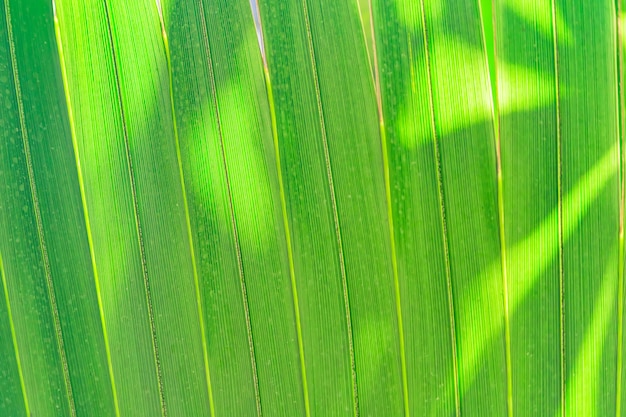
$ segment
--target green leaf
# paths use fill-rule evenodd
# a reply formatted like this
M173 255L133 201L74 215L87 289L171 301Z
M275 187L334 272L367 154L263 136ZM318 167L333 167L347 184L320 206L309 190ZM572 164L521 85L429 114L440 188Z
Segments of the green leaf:
M244 0L0 0L0 414L4 416L370 416L606 416L623 414L624 276L624 82L622 5L613 0L334 0Z

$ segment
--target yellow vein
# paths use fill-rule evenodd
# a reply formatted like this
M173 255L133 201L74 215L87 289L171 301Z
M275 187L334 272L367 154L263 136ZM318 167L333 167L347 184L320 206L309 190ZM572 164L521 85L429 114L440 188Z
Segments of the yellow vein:
M618 143L619 155L621 188L620 193L619 220L618 291L617 299L618 299L617 358L616 387L616 417L621 417L622 397L621 399L622 385L623 351L623 328L624 322L623 318L624 308L624 260L625 256L624 237L624 224L625 196L626 190L625 186L624 147L623 139L624 133L624 112L625 108L623 47L621 42L623 30L626 30L622 25L622 21L620 18L622 10L622 5L621 0L617 0L617 6L615 22L617 28L616 33L617 76L618 82L618 126L619 138Z
M499 103L496 86L496 91L492 91L493 103L491 107L494 124L494 128L496 155L497 192L499 227L499 235L501 254L501 268L503 287L504 324L505 338L505 354L506 370L507 392L507 407L508 417L513 417L513 395L512 372L511 345L510 319L509 310L509 297L507 267L505 224L502 165L501 152L501 135L499 119ZM488 54L485 54L489 84L491 86L497 85L497 73L496 22L494 10L495 2L492 1L492 18L493 46L494 65L496 73L493 76L495 83L492 83L492 76L489 69ZM482 42L485 46L485 51L489 47L486 43L486 37L484 29L484 24L481 23ZM484 19L482 8L482 2L478 2L479 14L482 23Z
M388 224L390 236L390 247L392 258L392 267L394 286L396 310L398 326L400 357L401 361L401 372L403 395L403 401L405 417L410 417L407 367L406 362L405 343L401 299L401 295L398 272L392 202L389 164L388 147L384 119L380 81L379 66L377 52L377 43L375 37L372 1L368 0L370 16L370 26L372 41L372 49L375 87L379 120L379 126L381 139L386 200Z
M133 215L140 253L142 273L146 299L148 317L151 339L151 345L155 363L157 382L157 386L162 417L167 417L167 410L164 393L162 378L162 372L155 325L152 299L148 275L147 264L143 235L138 212L138 203L134 170L132 161L126 120L126 116L122 97L121 84L114 41L113 37L109 2L105 0L105 14L106 18L108 39L111 52L117 98L120 114L124 140L125 150L131 190L133 207Z
M310 411L305 361L298 297L290 229L288 216L284 183L282 173L278 134L274 97L266 56L264 56L264 74L269 104L275 155L276 155L276 164L280 195L283 223L285 230L285 235L291 283L295 317L301 372L301 377L303 385L303 395L306 417L310 417ZM263 27L261 20L261 28Z
M561 388L560 393L561 413L562 417L565 417L565 370L565 310L564 287L563 252L562 186L562 154L560 110L560 97L559 76L558 53L558 43L556 17L556 0L551 0L551 8L553 32L553 43L555 82L556 129L557 149L557 165L558 219L559 262L559 279L560 339L560 382Z
M173 128L175 139L175 145L178 165L182 194L190 253L192 264L194 282L197 307L201 336L201 341L203 353L204 369L209 400L210 413L212 417L215 417L215 411L210 373L206 332L199 279L191 223L189 207L185 183L178 131L177 124L176 110L174 101L173 82L173 74L169 44L164 22L163 17L156 1L157 10L160 22L168 73L170 104L171 108Z
M361 28L363 36L363 40L366 45L366 51L368 66L370 70L371 78L373 82L375 77L373 66L372 57L375 52L375 45L371 44L372 51L370 51L370 44L368 44L367 29L365 25L363 6L361 1L357 1L356 4L357 9ZM375 41L375 34L373 30L373 22L372 24L373 17L371 3L372 2L368 0L370 27L370 34L373 44Z
M250 358L251 362L257 417L262 415L257 367L254 343L251 324L248 299L242 257L240 242L236 220L227 160L224 142L224 137L222 125L222 121L217 94L217 88L215 78L212 55L207 30L207 24L204 13L205 12L202 0L198 0L199 4L203 45L207 56L210 87L220 141L221 156L224 167L224 172L226 183L229 208L229 214L231 222L231 227L234 238L235 248L244 313Z
M21 363L16 334L12 312L5 273L3 263L2 256L0 253L0 277L2 281L6 305L7 305L7 309L11 335L15 356L23 399L26 413L26 417L31 415L30 411L28 398L25 385Z
M93 272L99 313L102 327L105 349L115 411L115 415L119 417L120 414L112 362L110 346L103 309L100 285L98 272L96 264L95 254L89 216L79 152L74 123L73 113L66 68L59 23L56 11L56 7L53 2L54 16L55 32L63 82L67 108L71 137L74 151L77 173L86 229Z
M13 78L19 117L20 128L27 168L30 192L33 203L33 208L36 224L39 244L45 273L47 291L50 301L50 305L55 333L55 338L62 367L62 372L71 416L76 417L76 411L70 379L68 365L60 321L52 277L51 270L47 248L45 241L42 217L35 180L33 166L22 98L21 89L18 73L17 61L11 21L11 14L8 0L5 0L4 3Z
M436 163L435 169L436 173L438 199L439 203L445 261L446 284L448 300L448 305L450 321L451 340L454 380L455 417L461 416L460 406L459 371L454 299L453 295L448 236L443 185L441 156L439 148L439 141L437 133L434 105L434 95L430 57L429 43L424 0L420 0L422 31L422 35L424 39L424 53L427 77L428 99L431 132L433 136L433 150Z

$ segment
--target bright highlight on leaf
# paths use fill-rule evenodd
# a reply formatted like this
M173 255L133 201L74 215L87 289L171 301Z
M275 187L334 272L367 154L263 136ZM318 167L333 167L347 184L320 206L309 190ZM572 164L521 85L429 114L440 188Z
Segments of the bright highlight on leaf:
M556 100L553 87L555 80L545 75L542 76L522 66L515 66L504 63L499 67L498 78L498 89L499 111L503 116L515 114L517 112L530 112L539 108L553 106ZM566 95L568 91L560 90L561 95Z

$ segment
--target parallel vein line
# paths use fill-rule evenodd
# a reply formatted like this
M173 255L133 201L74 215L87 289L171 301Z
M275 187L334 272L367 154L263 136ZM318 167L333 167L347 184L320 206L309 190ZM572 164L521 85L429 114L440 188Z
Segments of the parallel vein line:
M76 417L76 411L70 379L69 370L57 304L52 277L47 247L45 240L43 224L37 189L35 182L34 172L22 98L21 89L18 73L17 61L11 21L11 16L9 4L9 0L5 0L4 2L12 70L19 116L20 128L27 168L29 185L35 219L36 223L38 238L46 280L47 293L50 301L50 305L55 333L55 339L62 367L62 372L71 416Z
M374 27L374 23L372 1L368 0L370 16L370 25L372 41L372 53L374 64L374 76L377 104L383 161L383 172L384 178L386 203L392 261L392 267L399 341L401 365L401 372L403 395L403 404L405 417L410 417L410 408L408 386L408 380L406 360L405 342L401 298L398 269L393 214L389 164L388 147L382 102L379 67L377 52L377 45Z
M439 203L443 245L444 247L446 281L451 337L454 383L455 416L460 417L461 413L460 408L460 400L459 377L458 354L455 313L455 308L453 291L447 225L443 185L442 170L442 162L439 147L439 140L436 127L436 121L434 105L434 95L428 35L424 0L420 0L422 27L422 35L424 39L424 52L427 78L428 100L431 132L433 136L433 150L436 163L435 169L436 173L438 199Z
M82 205L88 242L98 306L100 320L101 322L109 375L115 412L116 417L120 416L119 406L111 356L110 346L103 308L99 278L96 262L89 213L87 204L83 177L73 115L72 104L70 95L61 36L60 33L60 27L56 13L56 7L53 2L55 29L55 33L57 40L57 47L60 63L66 101L71 136L74 153Z
M208 350L206 334L206 328L202 303L202 298L198 273L190 215L184 175L178 130L173 87L173 74L169 44L162 13L157 2L154 2L158 10L158 14L161 26L162 36L167 65L169 86L169 94L176 151L185 217L186 227L193 272L197 309L201 336L201 340L203 355L205 378L207 383L207 389L209 400L210 415L215 417L215 410L209 366Z
M512 372L511 345L510 317L509 300L509 290L507 268L507 260L505 226L505 217L503 187L503 179L501 153L501 139L499 117L499 104L496 87L496 91L492 91L493 101L493 105L491 106L494 126L496 157L497 194L499 229L500 250L501 256L501 268L503 287L504 324L505 340L506 383L507 387L507 411L508 417L513 417L513 395ZM492 1L492 14L493 48L494 62L497 63L497 50L496 46L497 36L495 15L493 8L497 4ZM486 43L484 24L481 24L482 39L485 49L489 47ZM493 86L492 77L496 78L496 85L497 87L497 65L495 65L496 69L496 74L491 75L489 70L487 72L489 76L490 85ZM484 22L484 16L482 8L482 3L478 2L481 22ZM485 54L487 68L489 68L488 54Z
M11 335L20 383L25 408L26 416L29 417L31 416L28 397L23 374L21 362L21 357L19 352L18 345L13 317L7 283L3 263L2 256L0 253L0 277L2 282L10 327Z
M560 112L560 95L559 78L558 51L557 21L556 16L556 0L551 0L551 12L553 35L554 64L555 76L555 90L556 124L557 156L557 164L558 220L559 264L559 279L560 341L560 393L561 413L562 417L565 417L566 412L565 395L566 384L565 337L565 305L564 282L563 247L563 227L562 160L562 148Z
M138 201L136 188L135 175L130 149L126 116L124 105L122 98L121 83L114 40L113 37L111 19L108 1L105 0L105 11L109 44L111 51L117 98L123 132L125 151L129 176L133 207L133 214L141 260L142 275L144 286L151 339L151 345L155 363L158 391L162 417L167 417L167 410L164 393L162 377L162 371L155 326L153 307L145 249L143 234L139 217Z
M618 130L619 134L618 147L619 151L620 181L619 227L618 264L618 293L617 297L618 301L617 345L616 400L616 417L621 417L622 395L623 341L623 328L624 322L623 318L624 308L624 260L625 256L624 237L624 218L626 185L624 158L624 125L625 119L624 114L625 110L624 79L624 65L623 46L621 40L621 35L625 29L622 25L622 21L620 18L622 11L622 0L617 0L617 7L615 19L616 29L616 47L617 63L616 73L618 81Z
M210 87L219 135L221 155L224 168L224 172L226 183L229 208L229 214L231 222L231 227L234 239L241 292L244 310L247 338L252 370L257 416L262 417L262 411L254 342L251 323L247 291L239 235L236 220L230 179L225 148L221 114L217 94L217 89L214 71L212 55L207 30L207 24L205 16L204 4L202 0L198 0L200 13L203 46L207 56Z

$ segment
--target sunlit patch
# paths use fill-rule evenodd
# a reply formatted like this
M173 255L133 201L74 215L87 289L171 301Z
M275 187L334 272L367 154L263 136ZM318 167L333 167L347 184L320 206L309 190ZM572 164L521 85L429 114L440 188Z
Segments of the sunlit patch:
M207 98L194 112L189 112L185 118L185 122L180 126L181 143L188 144L186 155L187 160L185 165L189 165L189 172L194 173L186 177L191 186L188 190L194 196L193 200L206 211L205 215L213 216L217 223L226 226L231 223L226 210L217 210L215 199L227 198L227 191L225 186L224 173L221 163L220 139L217 127L217 122L212 105Z
M425 70L425 64L422 60L413 64L411 70L411 89L407 88L406 95L403 99L402 104L399 108L394 122L396 137L403 146L409 149L415 149L425 143L433 140L433 129L428 107L429 100L426 85L428 75ZM420 83L423 85L416 85Z
M118 107L120 98L117 92L110 53L102 54L102 48L109 48L109 34L106 26L91 27L85 32L88 22L97 21L103 17L101 10L90 8L75 10L66 2L59 2L57 11L60 27L58 41L63 50L68 78L66 89L68 105L72 112L77 147L75 150L83 178L85 196L101 287L105 300L109 294L114 299L126 293L119 291L122 285L127 285L127 279L138 273L138 263L134 262L138 252L137 238L133 234L136 230L131 189L130 171L126 151L122 117ZM83 15L84 27L68 25L65 21L72 22L72 13Z
M396 134L398 139L403 146L410 149L415 149L424 143L432 141L432 128L430 122L417 117L415 111L416 111L414 103L409 103L401 107L398 113L396 123Z
M619 35L622 46L622 47L626 46L626 13L620 13L618 20L618 27Z
M215 108L212 95L207 94L202 103L194 112L188 112L185 116L185 130L180 133L185 136L182 141L189 144L187 156L190 170L194 174L189 176L191 191L199 205L206 211L205 216L216 216L215 221L230 232L232 228L225 166L228 172L228 178L238 234L241 244L259 251L263 250L273 230L275 217L270 178L273 167L266 164L263 134L270 135L269 126L267 132L261 132L260 120L254 108L254 96L247 83L230 80L218 85L218 99L220 123L222 138L220 136ZM251 30L249 42L255 42L255 33ZM216 205L226 209L216 210ZM263 79L259 78L256 82L263 83ZM224 147L224 156L222 152L222 139ZM225 155L226 167L223 162ZM257 90L263 87L257 85Z
M555 82L554 78L535 71L532 71L524 67L511 65L501 62L498 66L498 90L499 110L501 114L510 114L516 112L533 109L555 102Z
M262 156L254 142L261 140L254 135L255 129L250 125L255 122L251 117L250 111L237 104L236 96L230 88L226 88L227 92L221 95L220 106L229 179L234 209L237 216L237 231L240 239L248 244L253 244L254 249L262 249L271 228L272 213L271 198L266 181L259 181L266 176ZM210 133L201 140L189 140L190 146L188 156L191 170L194 174L190 176L191 190L203 209L207 211L205 215L216 216L215 221L229 231L232 226L227 200L229 196L226 184L226 174L222 161L222 152L215 114L211 103L205 103L206 111L199 111L191 122L198 126L189 131ZM228 210L215 210L216 203L222 205Z
M238 232L241 239L246 241L258 250L262 250L272 230L274 217L273 211L274 208L269 176L270 170L275 167L266 167L264 154L263 139L249 97L245 97L246 93L232 85L222 89L223 93L219 97L220 112L224 135L224 140L229 179L231 185L237 219Z
M617 247L615 247L607 263L599 293L593 303L593 311L590 324L587 328L573 367L568 373L568 378L566 382L565 415L571 416L575 415L586 416L596 415L600 400L601 378L603 369L603 357L604 351L603 346L616 305L617 296L614 280L610 278L615 275L618 258ZM561 415L560 409L556 417Z
M556 226L558 219L558 210L556 207L552 212L530 235L507 251L507 267L509 271L516 271L519 279L516 283L517 291L509 294L509 314L515 312L534 287L544 270L557 258L559 251L559 240ZM618 171L618 147L616 143L577 183L563 199L562 210L567 214L563 219L563 241L566 242L575 232L581 218L585 216L588 210ZM495 339L502 332L504 321L481 321L471 314L461 314L459 328L468 330L468 334L484 336L483 340L473 340L467 344L465 360L460 363L462 376L467 383L463 386L470 387L480 370L480 362L486 351ZM478 293L486 292L491 284L485 277L497 275L501 267L499 260L493 263L485 274L475 280L481 288L474 291ZM459 305L476 305L470 302L475 297L474 293L460 294L463 299Z
M142 135L134 132L145 132L146 124L154 115L154 107L165 108L168 104L168 69L166 57L163 52L163 40L160 33L146 28L148 20L142 17L135 16L124 7L118 7L113 12L115 19L150 34L145 36L145 44L140 44L127 37L132 34L120 30L119 38L116 42L129 47L115 49L120 81L120 86L123 93L124 109L129 126L129 133L135 141L154 140L148 135ZM154 21L149 24L159 24ZM155 29L151 25L149 29Z
M487 79L487 59L484 51L456 39L442 39L431 47L431 74L433 78L433 97L438 136L445 136L461 129L483 121L490 120L493 116L493 109L491 89Z
M555 225L558 221L558 211L556 207L549 216L526 238L513 247L507 254L509 269L515 271L519 271L519 276L528 278L517 283L519 290L512 294L509 300L511 312L515 310L532 289L540 275L558 255L559 243L557 234L548 231L556 231ZM564 197L562 205L563 217L563 238L564 242L568 240L576 230L580 220L595 201L618 169L618 160L617 156L618 148L617 144L578 181L572 190ZM539 249L539 256L528 257L530 251L535 252ZM529 262L530 257L534 262Z
M441 137L480 122L488 121L493 118L491 90L486 82L486 56L481 50L452 39L438 41L431 49L431 71L433 90L433 105L436 124L436 134ZM398 111L396 122L398 131L397 135L401 143L409 149L414 149L425 143L432 141L433 134L430 117L417 117L421 113L429 114L429 103L427 86L429 74L426 70L424 51L415 51L419 57L411 66L411 92L404 97L403 104ZM440 79L438 74L444 74ZM481 73L485 76L476 76Z
M391 326L389 321L385 321L373 319L360 321L359 325L355 326L354 341L359 360L363 364L360 368L372 370L372 372L379 372L382 366L388 366L388 352L392 351L392 345L397 334ZM371 381L375 380L376 375L374 374L365 380Z
M522 19L528 22L531 27L534 27L544 35L547 39L553 39L553 22L551 0L504 0L505 4ZM559 42L566 45L571 43L573 38L572 33L562 15L560 10L556 9L556 15L554 20L556 21L558 38Z
M422 23L421 10L421 6L420 4L422 0L395 0L396 11L399 21L408 28L421 28ZM425 9L426 16L429 21L434 21L439 19L443 12L443 0L431 0L427 1L428 5Z

